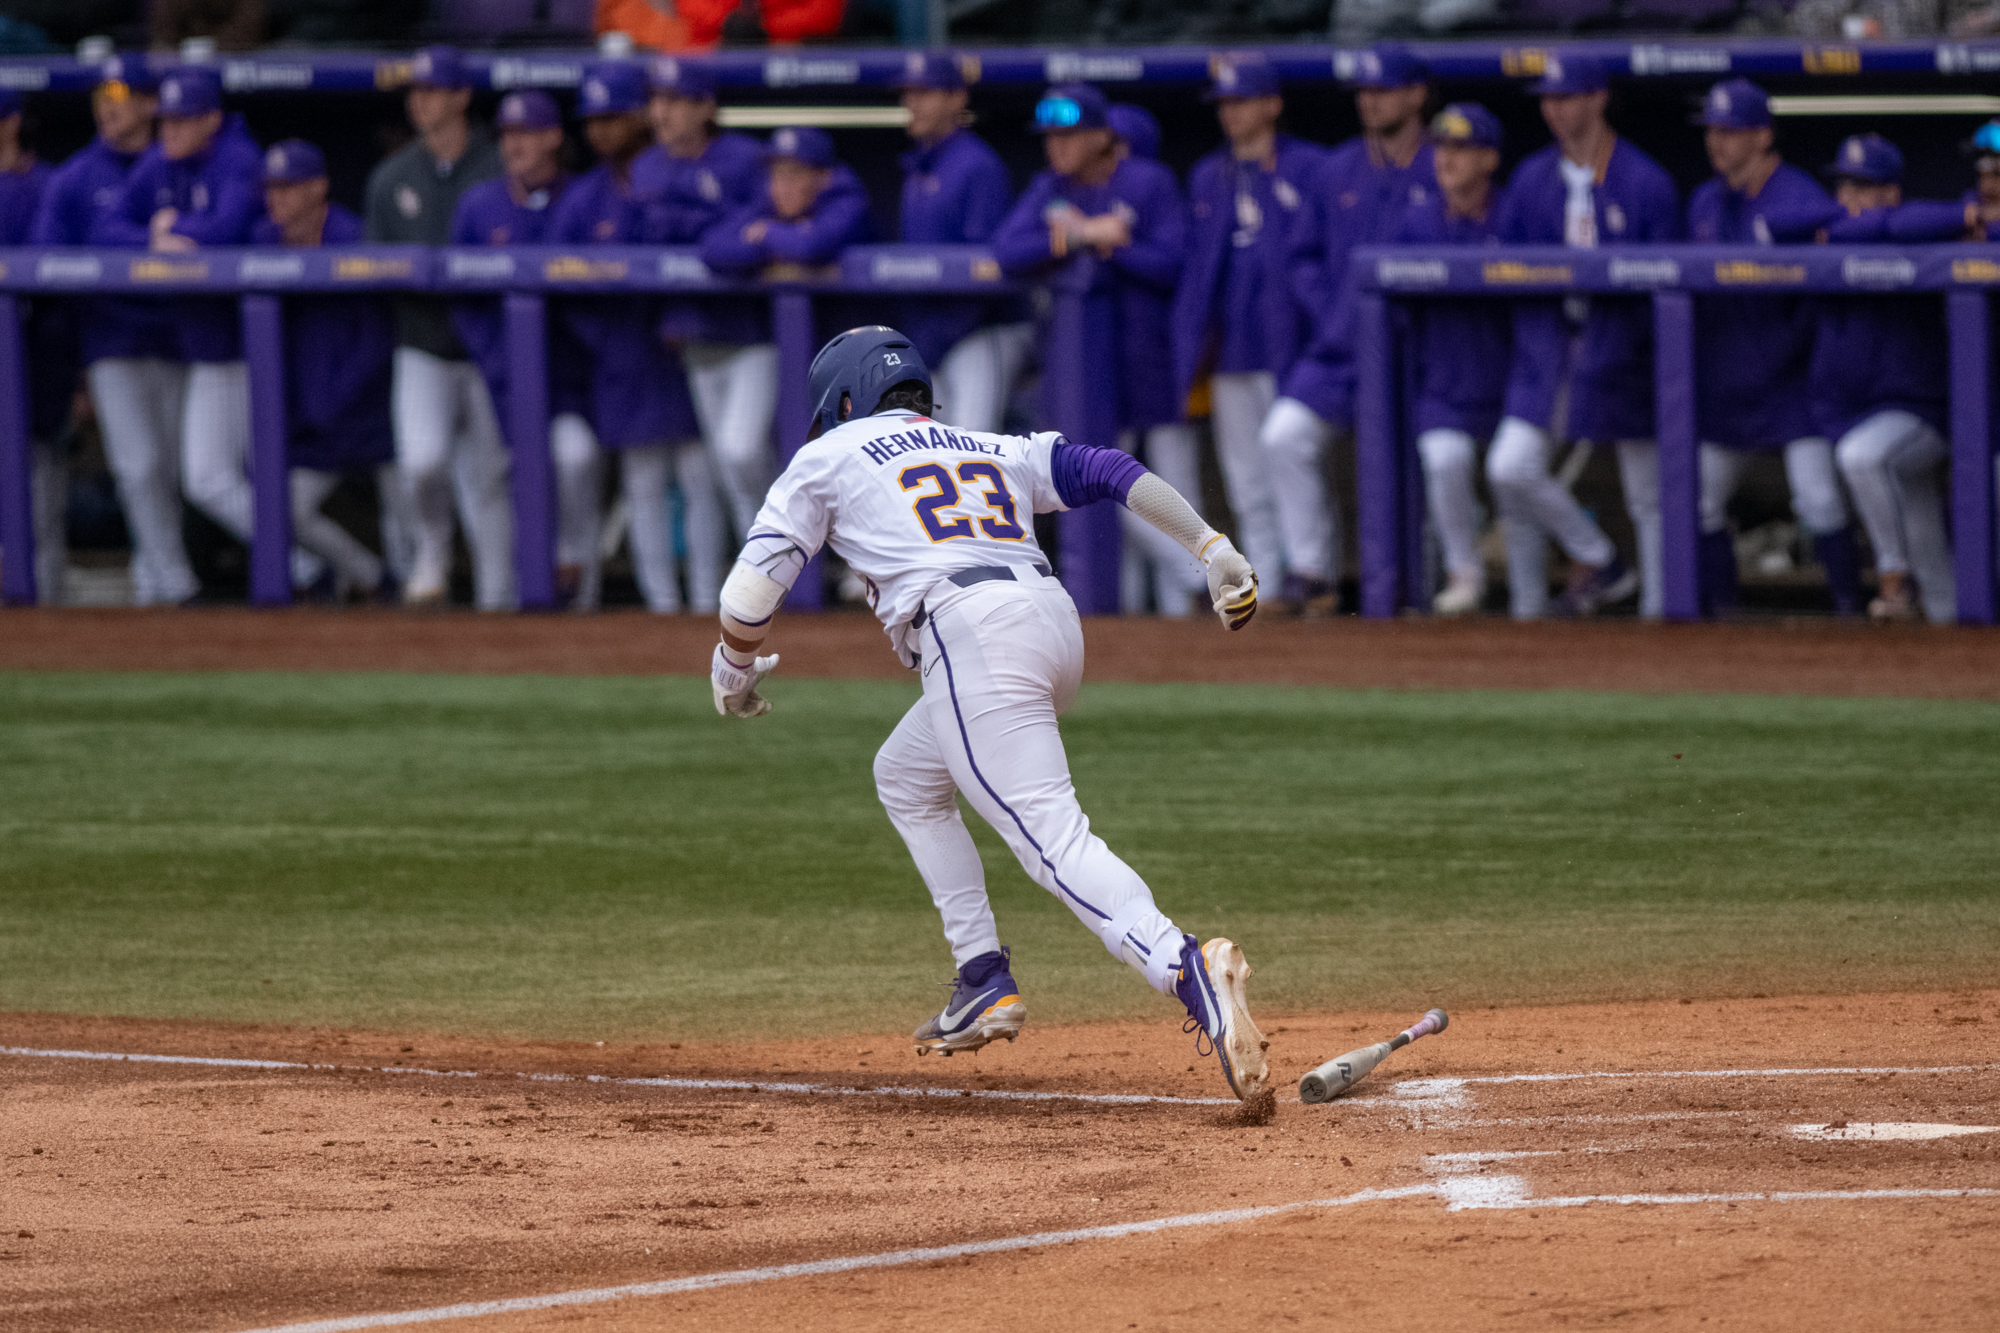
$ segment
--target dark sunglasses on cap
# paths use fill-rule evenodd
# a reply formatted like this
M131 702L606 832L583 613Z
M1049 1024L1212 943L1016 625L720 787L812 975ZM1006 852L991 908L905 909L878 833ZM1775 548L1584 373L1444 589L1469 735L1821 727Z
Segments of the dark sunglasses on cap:
M1082 107L1075 99L1064 96L1051 96L1039 102L1035 110L1035 124L1042 129L1067 129L1076 127L1083 118Z

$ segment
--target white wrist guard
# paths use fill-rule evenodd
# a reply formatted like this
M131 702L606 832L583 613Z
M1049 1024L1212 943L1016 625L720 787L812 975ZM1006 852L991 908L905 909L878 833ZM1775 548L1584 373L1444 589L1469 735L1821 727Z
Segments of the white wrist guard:
M752 717L768 712L772 705L756 692L758 683L778 665L779 655L755 657L749 668L738 667L728 659L723 645L718 643L712 656L711 679L714 702L718 714Z

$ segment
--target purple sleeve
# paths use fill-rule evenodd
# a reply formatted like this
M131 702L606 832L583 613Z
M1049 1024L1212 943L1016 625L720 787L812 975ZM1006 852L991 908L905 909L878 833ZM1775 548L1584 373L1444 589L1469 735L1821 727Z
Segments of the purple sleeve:
M1903 243L1954 241L1962 239L1966 230L1966 206L1962 203L1912 200L1893 210L1889 216L1888 230L1891 239Z
M1063 439L1052 446L1051 473L1057 494L1067 508L1074 509L1100 500L1111 499L1124 503L1132 486L1147 470L1136 458L1117 449L1075 445Z

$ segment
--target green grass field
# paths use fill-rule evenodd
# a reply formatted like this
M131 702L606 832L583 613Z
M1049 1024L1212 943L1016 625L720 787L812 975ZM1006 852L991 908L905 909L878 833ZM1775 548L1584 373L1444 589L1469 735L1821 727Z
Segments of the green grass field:
M774 681L775 714L748 724L714 716L705 681L353 675L0 674L0 1009L215 1018L592 1039L908 1030L936 1004L952 968L923 887L872 794L871 754L916 693L905 684ZM1545 693L1356 693L1306 689L1094 685L1064 724L1079 789L1096 828L1150 880L1163 907L1187 929L1238 937L1259 971L1252 994L1264 1008L1450 1005L1989 984L2000 945L2000 706L1964 703ZM975 819L1001 923L1040 1022L1168 1012Z

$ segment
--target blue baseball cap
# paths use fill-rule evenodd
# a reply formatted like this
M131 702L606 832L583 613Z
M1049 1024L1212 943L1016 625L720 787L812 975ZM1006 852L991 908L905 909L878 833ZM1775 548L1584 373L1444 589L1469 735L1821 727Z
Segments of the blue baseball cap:
M1605 90L1610 85L1609 69L1602 61L1590 56L1550 53L1545 57L1542 75L1529 89L1532 94L1543 97L1557 97L1583 95Z
M815 168L824 169L832 167L836 161L832 139L825 131L814 127L784 127L775 131L768 142L764 155L766 159L789 158Z
M1229 98L1255 98L1281 95L1281 83L1277 70L1258 52L1227 54L1211 61L1211 83L1205 95L1207 100L1214 101Z
M1446 104L1430 122L1430 136L1433 143L1496 149L1502 148L1502 128L1496 116L1480 104L1467 102Z
M1965 152L1971 155L1980 157L2000 155L2000 119L1992 120L1981 126L1963 146Z
M12 89L0 88L0 120L8 119L21 113L23 108L23 103L19 93Z
M1745 79L1738 78L1716 83L1704 98L1700 121L1703 125L1735 130L1746 130L1771 126L1773 122L1768 96L1761 88Z
M1109 103L1104 94L1094 86L1082 83L1067 83L1051 87L1036 105L1031 131L1037 134L1109 127Z
M445 89L470 88L473 81L457 48L442 45L423 48L416 53L411 62L411 81L413 85Z
M100 88L120 84L127 92L148 95L156 94L160 85L159 76L152 71L142 54L115 54L104 61L100 67Z
M321 151L314 144L298 139L289 139L273 145L265 151L263 162L263 180L266 185L299 183L324 178L327 174L325 159Z
M586 118L605 115L624 114L642 109L650 99L650 87L644 70L637 63L625 61L599 61L587 66L580 88L578 114Z
M913 51L906 55L903 73L898 86L904 89L926 89L944 91L963 91L968 85L964 62L957 53L949 51Z
M1336 69L1342 81L1353 88L1396 89L1427 83L1432 75L1425 63L1405 47L1397 43L1382 42L1368 49L1354 53L1344 61L1337 61Z
M1126 144L1132 157L1157 161L1161 138L1161 131L1157 120L1143 108L1127 104L1112 104L1108 111L1109 124L1115 135Z
M1853 135L1842 142L1833 161L1826 169L1826 174L1838 178L1846 178L1877 184L1899 183L1902 179L1904 164L1903 156L1894 144L1878 134Z
M184 65L172 69L161 79L159 114L164 118L193 118L220 110L222 91L219 75L211 68L195 65Z
M653 61L648 72L652 90L697 101L715 98L718 84L712 69L707 63L675 56L660 56Z
M509 92L500 102L496 116L496 126L502 130L540 131L561 128L563 122L560 110L553 97L538 88Z

